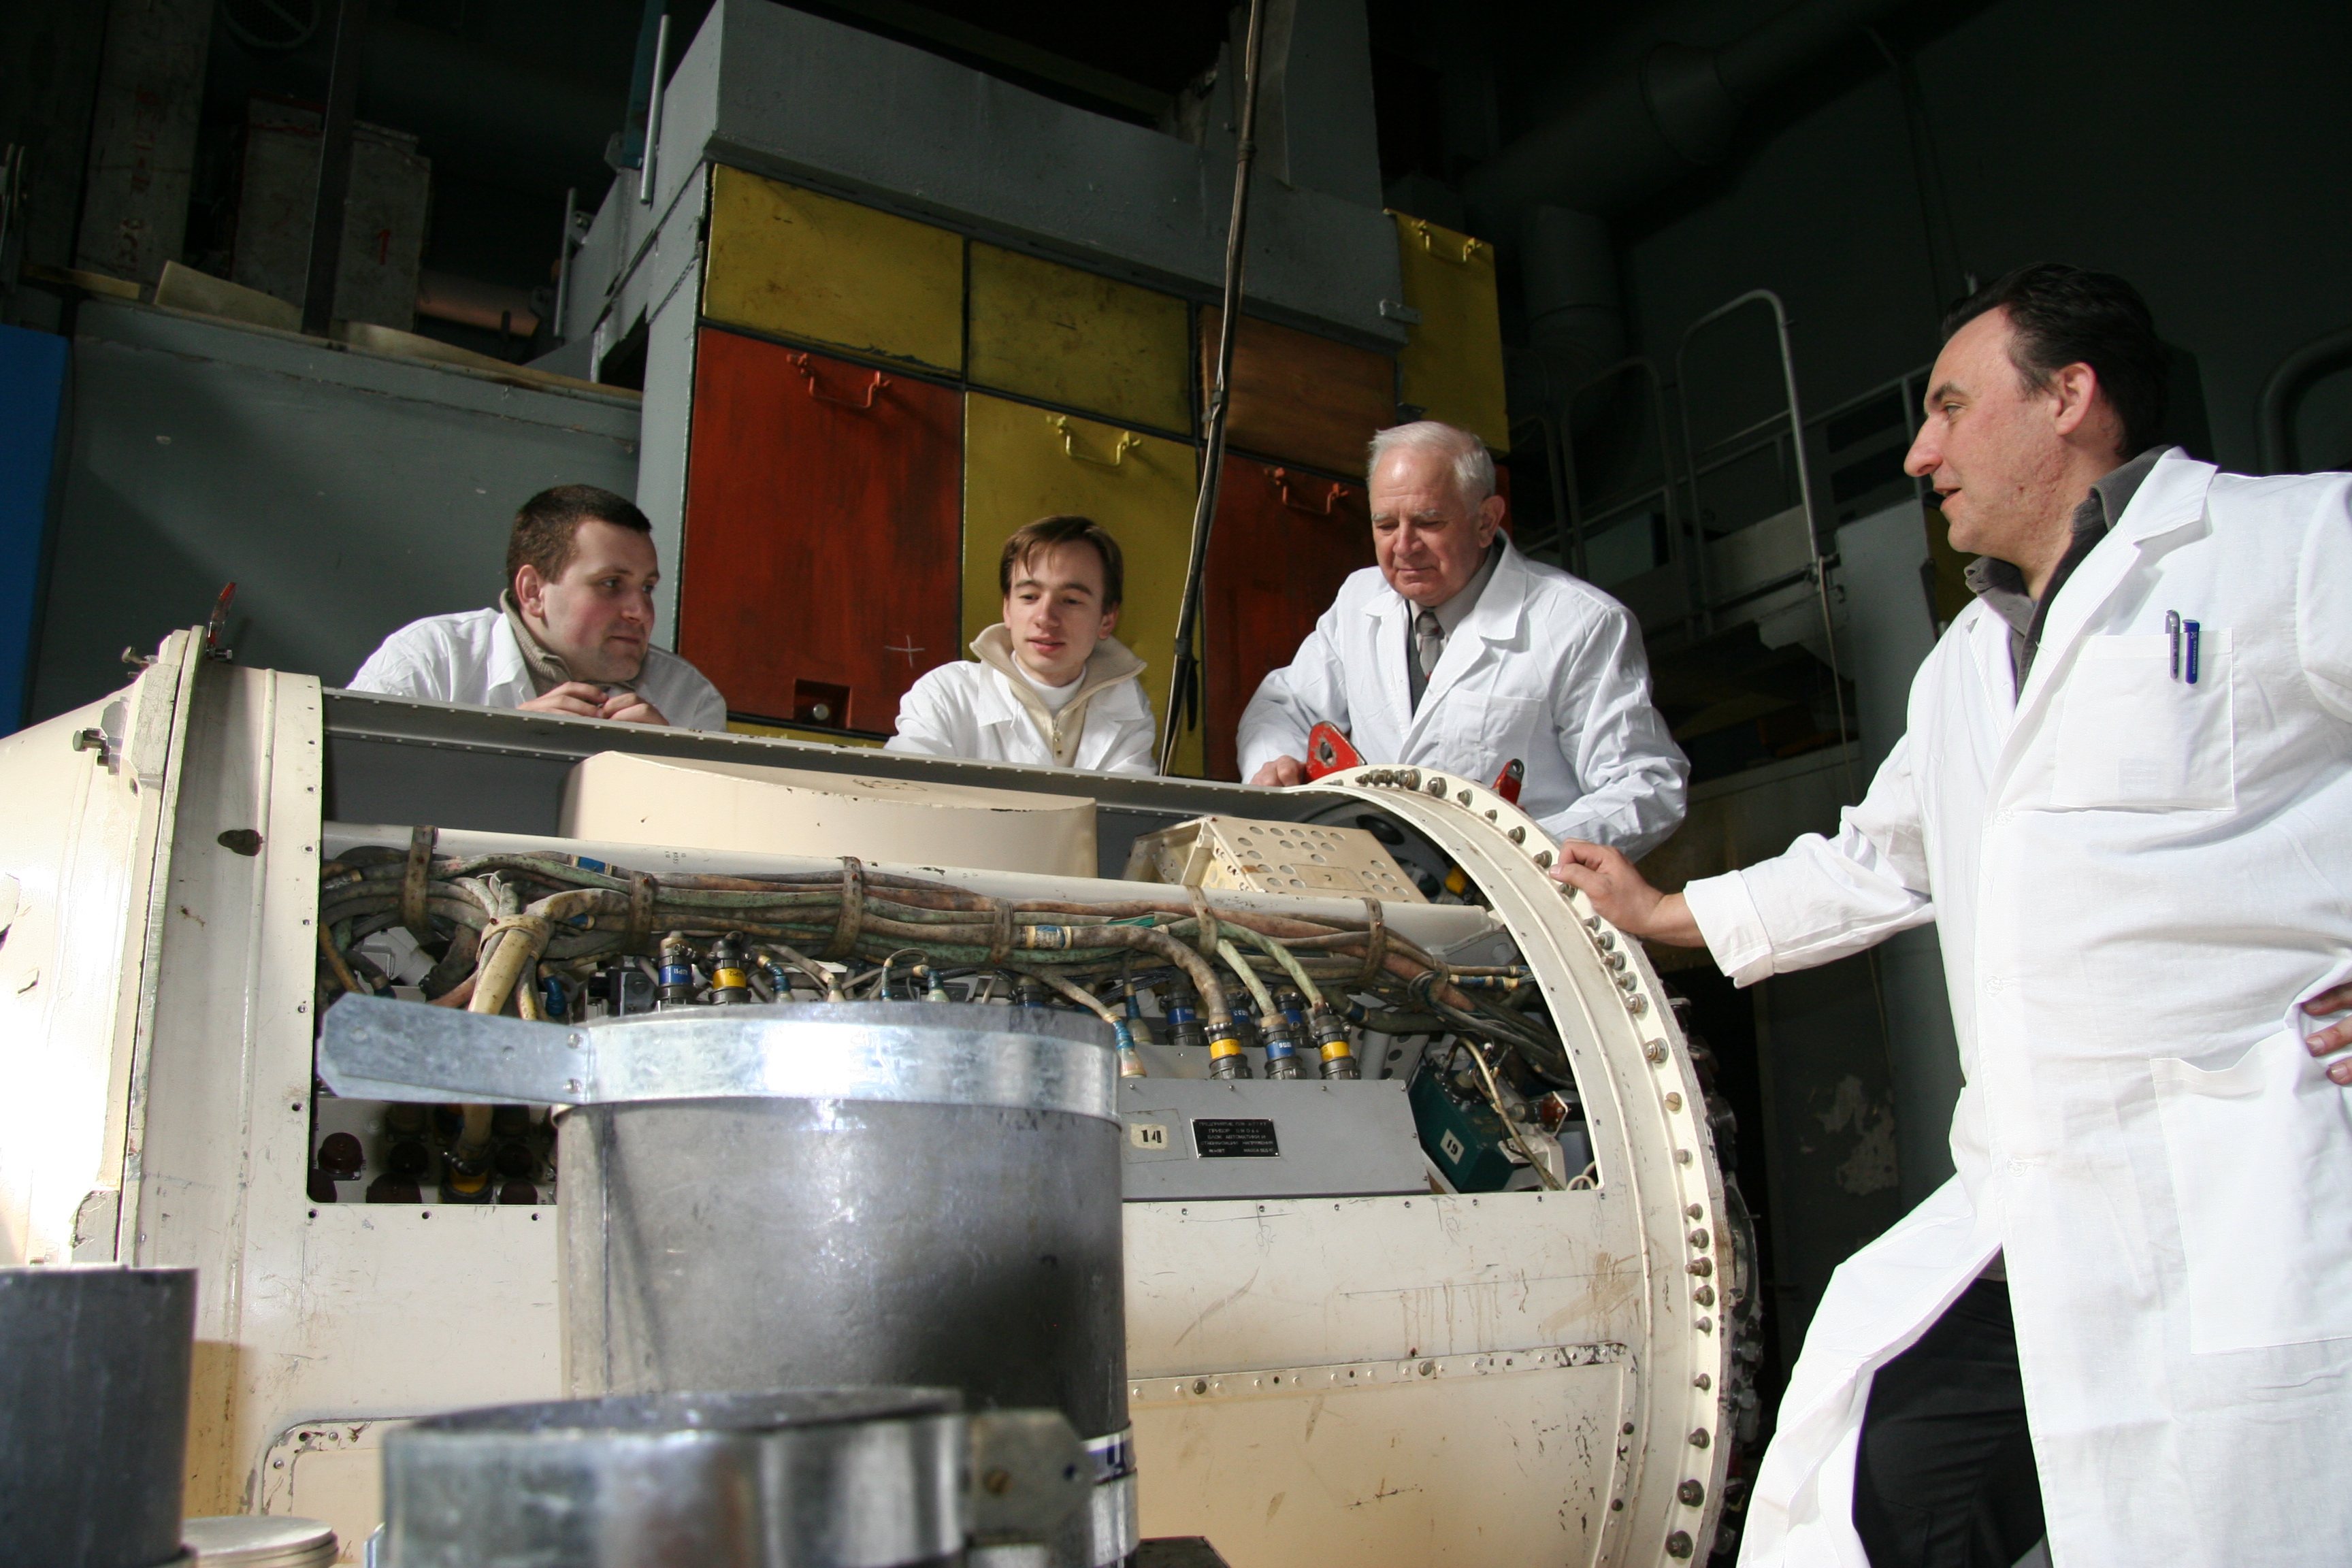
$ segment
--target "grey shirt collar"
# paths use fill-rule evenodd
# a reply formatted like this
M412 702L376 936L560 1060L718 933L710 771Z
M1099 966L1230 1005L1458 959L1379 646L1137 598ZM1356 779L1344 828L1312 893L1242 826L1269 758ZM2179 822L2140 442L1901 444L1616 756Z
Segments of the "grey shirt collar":
M2039 601L2027 593L2021 569L2011 563L1989 556L1973 560L1963 574L1969 589L2010 626L2014 693L2020 695L2028 678L2051 603L2079 564L2120 519L2138 489L2168 447L2152 447L2095 482L2073 515L2071 542Z

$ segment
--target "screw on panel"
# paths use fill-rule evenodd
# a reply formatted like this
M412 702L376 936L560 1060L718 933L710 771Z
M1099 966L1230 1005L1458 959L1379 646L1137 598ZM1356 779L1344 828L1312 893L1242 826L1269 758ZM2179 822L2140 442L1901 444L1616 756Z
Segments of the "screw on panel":
M1612 1511L1622 1511L1624 1505L1622 1499L1612 1499L1610 1506Z
M1662 1065L1666 1061L1668 1055L1665 1046L1661 1042L1653 1041L1648 1044L1644 1051L1644 1058L1654 1066Z
M1692 1431L1689 1437L1690 1446L1703 1449L1709 1446L1710 1435L1706 1428L1698 1428Z
M1711 1286L1702 1284L1694 1292L1694 1299L1700 1306L1713 1306L1715 1298Z
M1711 1274L1713 1268L1711 1259L1705 1258L1699 1258L1686 1265L1686 1271L1695 1276L1706 1276Z
M1523 826L1514 826L1507 832L1507 840L1515 845L1524 844L1525 829Z
M1431 1361L1423 1361L1419 1364L1418 1371L1420 1376L1426 1377L1433 1376L1435 1370L1434 1363Z
M1435 776L1430 780L1427 786L1429 794L1437 798L1444 798L1448 790L1448 781L1442 776Z
M1622 1435L1630 1436L1635 1432L1635 1424L1630 1421L1622 1425Z
M1700 1391L1704 1392L1711 1389L1711 1377L1706 1373L1699 1373L1694 1379L1694 1386Z
M1688 1205L1685 1211L1686 1218L1695 1221L1702 1219L1704 1215L1703 1206L1698 1204L1695 1203Z
M1456 800L1458 804L1466 806L1470 805L1472 800L1471 793L1467 788L1457 793ZM1489 813L1490 819L1494 814Z
M1534 862L1538 868L1548 869L1552 865L1552 852L1548 849L1538 852L1534 858Z
M1668 1092L1664 1098L1664 1107L1671 1113L1679 1112L1683 1107L1683 1100L1678 1092Z
M1689 1242L1694 1248L1704 1250L1710 1245L1710 1234L1703 1229L1696 1229L1690 1234Z
M1195 1395L1205 1395L1208 1391L1208 1382L1204 1379L1196 1379L1192 1385L1192 1391Z
M1686 1531L1677 1531L1671 1533L1664 1543L1668 1556L1677 1559L1687 1559L1692 1556L1695 1549L1692 1538Z

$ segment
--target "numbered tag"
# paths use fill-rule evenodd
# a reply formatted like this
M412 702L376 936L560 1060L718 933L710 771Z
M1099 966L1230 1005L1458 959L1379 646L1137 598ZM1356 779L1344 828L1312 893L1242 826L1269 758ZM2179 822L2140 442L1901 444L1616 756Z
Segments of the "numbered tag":
M1465 1151L1463 1142L1454 1131L1448 1130L1442 1133L1440 1146L1447 1161L1457 1165L1461 1161Z
M1161 1151L1169 1147L1169 1128L1163 1124L1136 1122L1129 1124L1129 1143L1140 1150Z

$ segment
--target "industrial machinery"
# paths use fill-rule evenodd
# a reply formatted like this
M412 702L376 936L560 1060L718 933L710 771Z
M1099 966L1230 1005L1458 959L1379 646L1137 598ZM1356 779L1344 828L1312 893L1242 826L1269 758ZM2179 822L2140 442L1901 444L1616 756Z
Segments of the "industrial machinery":
M1726 1195L1691 1056L1644 956L1547 876L1553 847L1517 808L1477 782L1422 768L1356 767L1294 790L1055 772L379 699L207 658L199 635L174 634L120 695L0 741L0 1230L6 1261L119 1260L200 1271L188 1511L304 1514L358 1543L383 1515L377 1475L386 1432L432 1414L565 1394L558 1215L580 1181L542 1104L406 1105L332 1095L316 1076L320 1010L352 992L577 1023L583 1036L775 1005L1001 1005L1013 1021L1063 1010L1119 1042L1126 1398L1141 1537L1204 1536L1234 1564L1654 1564L1705 1557L1717 1535L1744 1377L1748 1246ZM986 1165L961 1135L905 1147L892 1182L942 1190ZM1125 879L1193 860L1135 844L1214 817L1214 886ZM1380 898L1286 873L1380 847ZM677 779L626 799L587 784L618 766ZM890 853L893 811L930 835L923 853ZM716 779L781 805L709 805Z

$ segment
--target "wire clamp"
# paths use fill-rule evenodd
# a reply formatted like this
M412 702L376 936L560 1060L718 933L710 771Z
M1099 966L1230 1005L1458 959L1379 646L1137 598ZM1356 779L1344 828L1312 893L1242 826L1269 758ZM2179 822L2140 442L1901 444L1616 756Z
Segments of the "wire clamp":
M1370 988L1384 969L1387 953L1387 936L1381 902L1375 899L1367 898L1362 900L1366 906L1369 920L1364 965L1359 978L1359 985Z
M852 953L863 922L866 891L864 867L857 857L842 857L843 871L839 916L835 932L820 956L829 960L843 960Z
M401 891L400 921L421 944L433 939L427 903L427 892L433 850L437 839L437 828L421 825L414 826Z

